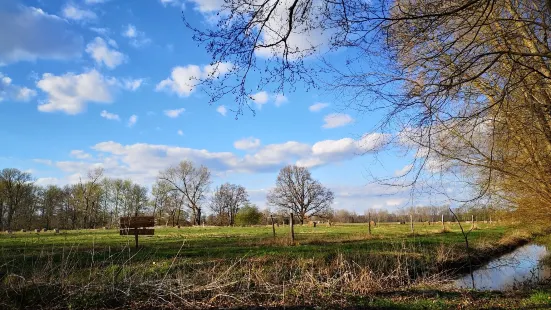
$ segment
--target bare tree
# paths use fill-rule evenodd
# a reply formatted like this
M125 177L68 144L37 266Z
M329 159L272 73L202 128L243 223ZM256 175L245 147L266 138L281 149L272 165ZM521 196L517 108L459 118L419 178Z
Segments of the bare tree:
M225 183L216 188L211 200L210 208L217 216L219 224L225 224L232 226L235 224L235 217L240 207L248 203L248 196L245 187L235 184Z
M154 184L152 188L153 202L152 200L153 208L153 215L157 217L158 221L160 221L162 217L162 214L168 201L169 195L171 188L169 182L157 180L155 184Z
M204 199L211 182L210 177L210 172L207 167L203 166L198 167L194 166L192 162L188 161L183 161L179 164L168 168L160 173L159 180L166 181L171 185L171 189L180 192L185 197L187 206L190 208L193 214L193 222L196 226L201 224L201 203Z
M227 94L236 96L238 114L251 102L250 97L256 88L274 87L276 92L292 89L300 81L311 87L323 86L337 94L342 101L348 99L352 108L365 112L381 110L386 112L377 129L402 132L396 139L401 146L411 147L416 156L408 173L400 180L379 180L386 184L413 186L424 176L434 184L431 174L447 173L474 190L466 200L475 200L489 195L515 207L533 219L547 221L551 212L550 156L551 142L551 8L549 1L477 0L451 1L425 0L369 1L359 0L337 1L284 0L280 1L226 0L216 29L196 29L186 21L187 26L195 30L195 39L204 44L213 58L213 64L232 63L234 70L222 79L209 79L207 89L214 101ZM336 49L346 49L349 55L343 65L338 65L326 56ZM323 66L312 66L305 59L314 54L322 59ZM257 61L258 53L271 55L268 61ZM313 44L299 44L306 40Z
M286 166L280 170L276 183L276 187L269 192L267 196L267 200L269 204L290 211L298 216L302 225L307 216L323 216L330 212L332 203L334 199L333 193L330 189L326 188L316 180L313 179L308 169L304 167L294 166Z
M7 168L0 171L0 179L2 194L5 198L7 209L6 211L7 215L6 225L8 229L12 229L12 222L15 212L21 207L25 197L28 193L29 188L32 187L32 178L30 174L13 168Z

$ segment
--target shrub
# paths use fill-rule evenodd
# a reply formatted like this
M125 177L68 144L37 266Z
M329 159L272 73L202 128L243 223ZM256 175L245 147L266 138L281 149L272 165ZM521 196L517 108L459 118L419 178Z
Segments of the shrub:
M261 223L263 215L259 210L257 206L249 204L247 204L238 211L236 215L235 222L236 225L241 226L257 225Z

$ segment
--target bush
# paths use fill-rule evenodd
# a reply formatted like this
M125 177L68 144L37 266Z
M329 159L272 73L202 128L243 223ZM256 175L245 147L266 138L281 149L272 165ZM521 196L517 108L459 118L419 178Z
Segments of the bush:
M261 223L263 215L255 205L248 204L243 207L237 212L235 220L235 224L239 226L257 225Z

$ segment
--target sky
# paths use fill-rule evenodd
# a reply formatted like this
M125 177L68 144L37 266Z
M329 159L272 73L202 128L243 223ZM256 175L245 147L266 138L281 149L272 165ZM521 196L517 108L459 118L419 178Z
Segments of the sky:
M321 90L307 90L299 86L287 93L273 93L268 89L252 93L251 106L257 113L247 111L236 119L234 99L229 96L209 105L209 96L189 77L207 77L212 70L209 64L211 57L192 38L192 32L182 23L182 10L192 24L208 26L222 0L159 0L125 1L118 0L28 1L2 0L0 4L0 135L2 142L0 153L0 167L11 167L31 172L39 185L76 183L90 169L103 166L106 176L129 179L148 186L154 182L159 171L184 159L208 166L213 171L213 186L226 182L241 184L248 189L252 201L264 209L266 192L274 185L279 169L290 163L310 167L313 177L336 192L333 208L362 212L370 208L396 209L413 203L408 192L374 184L372 176L381 177L400 175L407 170L412 156L393 151L376 152L391 136L372 131L378 120L378 115L358 115L344 108L338 97ZM218 68L221 75L232 67L227 63Z

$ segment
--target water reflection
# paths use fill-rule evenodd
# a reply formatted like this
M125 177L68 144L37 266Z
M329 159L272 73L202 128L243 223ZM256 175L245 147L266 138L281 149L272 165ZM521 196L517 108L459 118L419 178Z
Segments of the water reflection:
M476 289L483 290L503 290L512 289L522 283L534 283L551 278L551 268L544 265L541 261L548 253L547 247L534 244L530 244L519 248L512 252L494 260L473 272ZM472 283L470 274L468 274L454 281L454 286L460 288L472 288Z

